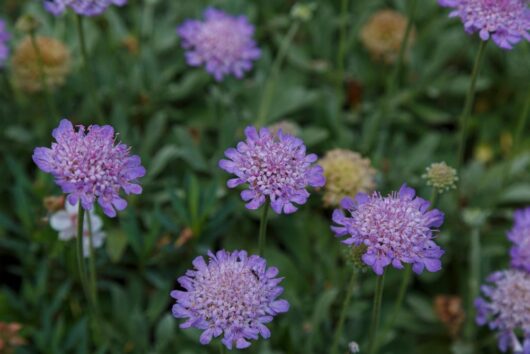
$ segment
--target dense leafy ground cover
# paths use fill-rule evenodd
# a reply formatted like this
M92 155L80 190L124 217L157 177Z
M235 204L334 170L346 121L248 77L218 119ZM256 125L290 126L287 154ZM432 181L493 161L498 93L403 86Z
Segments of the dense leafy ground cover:
M505 235L513 224L513 211L530 203L530 142L524 121L529 114L530 48L526 40L507 51L488 41L479 72L457 188L437 195L422 176L431 163L443 161L457 168L460 127L459 122L475 59L482 42L478 36L466 34L460 20L447 18L449 11L433 1L321 1L293 12L294 1L192 1L132 0L124 7L111 6L100 16L82 18L89 64L84 66L75 13L70 10L57 18L44 10L41 1L2 0L0 18L7 23L11 53L0 73L0 280L0 322L21 324L20 336L26 341L15 353L216 353L221 349L217 339L205 347L199 344L200 330L178 328L182 320L172 317L170 290L179 288L176 279L192 267L192 260L210 250L244 250L257 254L261 210L248 210L239 195L240 190L225 187L230 175L217 166L225 150L244 140L243 129L250 125L262 126L287 121L295 124L295 134L303 140L308 151L322 157L333 148L350 149L370 159L376 175L372 186L384 196L406 183L426 200L436 197L436 207L446 214L444 225L435 228L435 243L445 250L441 270L412 276L399 311L395 309L406 270L386 267L378 340L379 353L498 353L495 332L476 325L473 301L488 274L509 267L510 243ZM337 338L340 354L355 348L349 342L357 342L366 353L377 277L370 267L356 268L351 261L351 248L339 242L330 228L333 209L325 199L326 188L308 188L310 199L293 214L269 213L265 257L269 265L278 267L290 309L270 322L271 339L254 341L247 353L330 353L346 299L344 325ZM76 261L76 242L60 240L50 221L63 204L45 198L62 194L51 176L38 169L31 159L35 147L52 145L51 133L63 116L78 124L111 124L148 172L140 181L143 194L126 197L129 205L114 218L106 217L98 206L92 219L101 219L106 237L95 253L99 313L95 313L83 291ZM254 38L262 54L242 80L229 76L218 82L201 68L188 66L175 28L189 18L200 19L206 6L215 6L229 13L246 15L255 28ZM399 65L399 44L389 60L369 52L365 29L372 15L385 8L414 16L409 46ZM29 14L41 24L34 32L63 42L70 57L66 67L46 74L59 77L58 82L42 90L42 75L38 58L65 62L67 55L49 43L42 45L40 55L17 54L17 49L32 30ZM346 181L362 172L346 169ZM399 30L382 27L390 38ZM29 75L22 67L33 60Z

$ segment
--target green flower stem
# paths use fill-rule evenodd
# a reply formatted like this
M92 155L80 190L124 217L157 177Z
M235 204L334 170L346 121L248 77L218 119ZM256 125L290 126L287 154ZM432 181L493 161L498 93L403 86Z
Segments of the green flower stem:
M300 26L300 21L295 20L292 24L283 40L278 53L273 63L272 69L266 82L259 107L256 125L260 126L262 125L266 125L270 106L273 96L275 87L281 68L290 45Z
M263 208L260 222L259 235L259 255L262 256L264 255L266 236L266 232L268 217L269 205L270 207L270 201L267 200L263 206Z
M384 272L382 275L377 277L377 281L374 296L373 307L369 335L368 354L373 354L377 353L377 335L379 324L383 293L384 283Z
M348 0L341 0L341 13L340 15L341 21L339 33L339 43L337 59L337 90L339 97L342 95L342 84L344 79L345 65L346 44L347 34L347 23L346 19L348 11Z
M44 66L44 62L41 51L37 43L36 34L33 29L30 33L30 39L37 58L38 65L39 75L41 81L42 89L45 94L51 121L54 125L54 120L59 118L58 117L55 105L53 94L49 85L47 77Z
M88 233L90 249L89 258L90 280L90 290L93 306L95 311L99 313L99 305L97 287L97 276L95 264L95 256L93 238L93 233L90 212L86 212L87 221L88 227Z
M342 333L344 322L346 317L346 313L349 306L356 280L356 274L355 270L353 270L348 286L346 290L346 293L340 314L339 320L336 328L331 349L331 354L336 354L338 349L339 343Z
M395 302L393 312L389 322L388 321L384 331L385 335L394 325L400 313L405 297L410 281L412 273L412 265L406 265L404 270L399 292Z
M479 49L476 56L471 76L471 80L466 96L464 107L459 120L459 127L460 133L458 153L457 158L457 170L460 170L464 157L468 126L471 112L473 106L475 94L476 83L480 69L481 64L484 54L487 43L487 41L482 41L481 39Z
M219 349L220 354L226 354L226 350L225 346L221 343L219 345L220 351Z
M410 0L408 11L408 18L407 25L404 36L401 42L397 60L386 84L386 90L381 109L375 116L375 121L373 125L368 131L363 145L366 151L369 151L372 146L376 134L380 131L380 141L377 155L374 159L376 162L384 152L390 124L390 116L389 114L392 102L395 98L395 93L398 88L402 69L405 58L406 51L410 38L412 32L417 4L417 0ZM378 128L382 125L382 130Z
M92 102L94 111L98 115L97 119L102 123L104 122L103 114L97 97L97 93L94 82L92 70L88 56L87 48L86 44L85 33L83 23L83 16L76 14L78 35L82 58L83 63L83 67L85 75L85 81L87 82L88 88Z
M524 104L523 109L519 117L514 137L514 143L515 141L514 147L512 151L515 153L521 148L523 133L526 126L528 117L530 114L530 90L529 93Z
M469 285L469 296L467 306L467 319L466 330L467 338L471 341L473 341L475 336L475 330L474 315L475 311L474 302L479 293L479 289L481 277L480 267L481 265L481 255L480 232L479 227L473 227L471 234L471 239L469 253L469 264L470 268Z
M435 208L438 197L439 192L438 192L436 188L433 187L432 190L430 199L431 205L431 209L434 208Z
M76 256L78 265L78 269L82 288L85 295L88 300L90 299L88 292L85 264L83 250L83 238L84 210L80 202L79 205L77 219L77 236L76 240L77 244L76 251Z

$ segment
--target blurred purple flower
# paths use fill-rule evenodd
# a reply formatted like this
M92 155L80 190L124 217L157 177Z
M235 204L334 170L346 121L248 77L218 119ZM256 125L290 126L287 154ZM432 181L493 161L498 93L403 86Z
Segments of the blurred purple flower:
M260 51L252 37L254 33L254 27L245 16L232 16L220 10L209 8L204 11L204 21L194 20L187 20L176 29L182 40L182 46L186 51L186 59L188 64L192 66L205 66L207 72L214 76L217 81L221 81L225 75L233 75L237 78L242 78L245 72L252 68L252 62L260 57Z
M250 126L245 129L246 141L238 143L237 148L230 148L225 151L225 156L229 159L224 159L219 162L220 168L237 176L227 181L228 188L233 188L241 184L248 183L249 187L241 193L242 200L248 202L245 206L249 209L257 209L265 202L267 197L270 199L272 209L278 214L284 213L288 214L294 212L298 209L293 203L301 205L307 201L310 193L306 190L306 186L323 187L325 183L322 167L312 164L318 159L315 154L306 155L306 148L301 139L285 134L280 130L274 135L266 128L260 128L259 133L255 127Z
M87 16L96 16L102 14L109 6L113 5L122 6L126 4L128 0L44 0L44 5L47 11L55 15L59 15L63 13L69 7L74 10L77 14Z
M353 199L347 197L342 200L341 205L348 215L346 217L341 209L336 209L333 214L333 222L338 226L331 226L337 237L348 236L342 243L358 246L364 244L367 248L362 258L363 262L372 267L376 274L382 275L385 267L391 264L394 268L403 269L403 263L411 263L415 273L421 273L425 268L432 273L441 270L441 263L440 259L444 252L433 240L433 228L438 228L443 224L444 214L436 209L428 210L430 202L415 196L415 190L403 185L398 193L393 193L383 198L377 191L371 195L360 193Z
M188 319L179 326L185 328L193 327L203 330L200 341L204 345L210 343L213 337L218 337L224 333L222 343L230 350L234 345L238 349L248 348L251 344L248 340L257 340L260 334L263 338L269 338L271 334L265 324L271 322L274 316L288 311L289 305L286 300L276 299L283 293L283 288L277 285L284 279L277 277L278 269L274 267L267 268L266 260L256 255L248 256L245 251L239 251L229 252L222 250L215 254L208 252L210 259L207 264L202 256L196 258L193 262L195 269L188 270L185 275L178 278L178 282L185 291L175 290L170 293L176 301L172 309L173 317Z
M512 49L513 46L523 39L530 41L530 10L528 6L528 0L438 0L439 5L454 8L449 17L460 17L464 25L465 30L469 33L473 33L478 32L481 39L485 41L491 38L500 47L506 49Z
M487 280L490 284L481 286L483 296L475 299L475 306L477 310L476 322L480 325L488 324L490 329L498 331L498 342L499 348L503 353L511 349L515 353L530 354L530 274L517 270L506 270L493 273L489 276ZM525 337L522 344L517 336L519 332Z
M514 216L514 226L508 233L508 238L514 244L510 251L511 259L511 267L523 270L530 273L530 207L529 207L515 211Z
M53 130L52 135L56 141L50 148L39 147L34 150L33 160L42 171L53 174L57 184L62 188L63 192L69 194L67 199L70 204L74 205L80 200L82 207L86 210L91 210L96 200L102 208L105 214L110 217L116 216L116 210L122 210L126 208L127 202L119 196L120 189L124 190L126 194L141 194L142 188L137 183L136 179L144 176L146 171L141 164L140 157L136 155L130 155L130 148L122 143L115 144L116 137L113 128L108 125L102 126L92 125L87 128L79 124L77 132L70 121L63 119L60 123L59 127Z
M0 20L0 69L4 66L7 59L9 55L9 48L7 44L8 40L10 39L10 35L7 29L6 23L2 20Z

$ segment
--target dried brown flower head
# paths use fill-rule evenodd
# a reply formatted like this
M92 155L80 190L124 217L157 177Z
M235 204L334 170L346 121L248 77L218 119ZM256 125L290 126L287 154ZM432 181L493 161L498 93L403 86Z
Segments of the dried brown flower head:
M465 313L462 306L462 300L459 296L443 295L437 295L434 301L434 308L437 315L441 322L445 325L449 332L452 337L458 337L459 334L465 319Z
M58 211L64 209L65 198L63 194L59 196L48 196L43 199L43 204L46 209L49 213L53 213Z
M44 80L49 89L53 89L62 86L70 69L70 53L66 46L61 42L53 38L39 36L35 38L34 44L30 36L26 36L16 49L13 58L13 72L15 85L24 91L30 93L38 92L44 89L43 84Z
M386 63L391 63L395 62L399 54L401 44L405 35L407 24L407 18L402 15L397 11L385 9L377 12L371 17L361 30L361 39L363 44L370 53L376 60L380 60ZM415 31L413 28L408 40L407 50L415 40Z
M19 334L22 327L19 323L12 323L0 322L0 354L10 354L14 353L15 348L25 344L26 342Z

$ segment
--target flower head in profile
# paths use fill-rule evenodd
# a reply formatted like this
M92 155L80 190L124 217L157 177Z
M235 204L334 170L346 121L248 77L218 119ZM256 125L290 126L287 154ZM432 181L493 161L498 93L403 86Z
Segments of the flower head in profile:
M407 18L402 15L397 11L385 9L374 14L363 27L361 31L361 40L364 46L369 52L374 59L382 61L388 64L394 63L397 60L402 42L405 36L407 24ZM413 29L406 46L410 47L415 39L415 32Z
M72 205L68 203L65 203L65 208L54 213L49 217L50 226L55 230L59 232L59 239L63 241L68 241L77 237L78 205ZM94 248L98 248L102 246L106 235L102 230L103 223L101 218L92 209L90 212L90 224L91 228L89 228L89 217L84 218L83 233L83 251L84 257L88 257L90 254L90 237L92 240L92 244ZM90 230L93 234L89 234Z
M325 182L322 167L313 164L318 159L315 154L306 155L306 148L302 140L284 133L280 130L277 134L273 134L266 128L262 128L258 131L255 127L250 126L245 129L246 141L238 143L237 148L230 148L225 151L226 158L220 161L219 166L224 170L237 176L226 183L230 189L242 184L248 184L248 188L241 193L242 199L247 202L246 207L250 209L257 209L269 198L272 209L278 214L284 213L288 214L294 212L298 209L294 204L303 205L307 200L310 193L306 190L306 186L319 187L324 186Z
M253 39L254 27L245 16L233 16L213 8L209 8L204 11L204 20L187 20L176 29L182 41L182 46L186 51L186 59L188 64L192 66L204 66L207 72L214 76L217 81L221 81L226 75L232 75L238 78L242 78L244 74L252 68L252 62L260 58L260 51Z
M34 46L30 36L26 36L18 46L15 51L13 57L13 73L15 85L26 92L30 93L42 91L48 88L54 89L63 85L70 70L70 54L68 48L61 42L53 38L40 36L36 37ZM45 81L47 87L43 87L43 81ZM39 49L37 53L35 46Z
M10 35L8 31L7 32L6 23L2 20L0 20L0 69L4 66L7 59L9 55L9 49L8 44L7 44L10 38Z
M265 259L255 255L250 256L244 251L237 251L229 252L222 250L215 254L208 252L209 259L208 264L201 255L193 261L194 269L187 271L185 275L178 278L179 283L183 290L173 290L170 295L177 301L173 307L172 312L175 317L187 319L179 327L184 328L194 327L203 330L200 341L204 345L209 343L215 337L223 336L222 343L229 349L235 346L238 350L251 346L250 340L257 340L260 335L264 338L270 338L271 332L265 325L272 321L274 316L288 311L289 305L287 301L277 298L283 293L283 288L278 285L283 279L278 277L278 269L274 267L267 267Z
M137 183L137 179L145 175L145 169L141 164L140 157L136 155L130 155L130 148L122 143L117 143L114 129L108 125L103 126L92 125L87 128L81 125L75 128L69 120L63 119L58 127L52 131L52 135L56 141L50 148L39 147L34 150L33 160L41 170L53 175L57 184L62 188L63 192L68 194L67 201L74 206L79 200L84 209L91 210L96 200L102 208L105 214L110 217L116 216L116 210L120 211L126 208L127 202L119 196L122 188L126 194L140 194L142 190L141 186Z
M411 264L414 272L420 274L425 268L432 273L441 270L441 263L440 259L444 252L434 241L433 229L440 227L444 220L444 214L436 209L429 210L430 202L415 196L415 190L403 185L400 190L385 197L376 192L370 195L360 193L353 199L347 197L342 200L341 205L344 210L336 209L333 214L333 221L336 225L331 227L337 237L347 237L342 242L348 245L358 246L362 244L366 245L366 250L362 258L363 262L372 268L376 274L382 275L386 266L391 265L395 268L402 269L405 262Z
M508 238L513 244L510 252L511 260L511 267L522 270L530 273L530 207L526 208L515 211L514 216L514 224L512 229L508 233Z
M323 167L326 180L326 185L324 191L324 204L327 206L339 206L341 200L345 197L354 197L360 192L367 193L372 191L375 187L375 171L372 167L369 159L365 159L359 154L352 151L341 149L335 149L327 152L325 156L319 160L319 164Z
M469 33L479 33L480 38L484 41L491 39L500 47L504 49L512 49L514 45L524 39L530 42L530 10L528 0L437 0L441 6L453 8L450 17L460 17L464 25L465 30Z
M59 15L66 11L68 7L78 14L85 16L96 16L101 14L109 7L113 5L122 6L126 4L128 0L44 0L44 6L46 10L55 15Z
M426 181L428 185L435 189L438 193L442 193L451 189L455 189L458 179L457 171L453 168L449 166L444 162L438 163L433 163L426 168L426 172L422 176Z
M477 312L476 322L480 325L488 324L490 329L498 332L498 343L500 351L505 352L511 349L514 353L525 354L530 353L530 274L517 270L506 270L493 273L487 278L488 284L481 287L483 296L476 299L475 304ZM520 335L524 336L522 342L519 336Z

